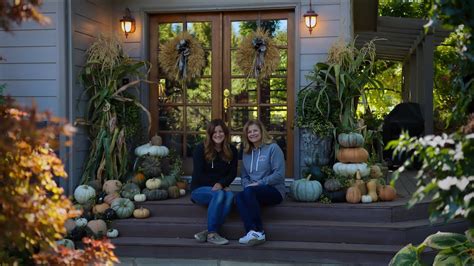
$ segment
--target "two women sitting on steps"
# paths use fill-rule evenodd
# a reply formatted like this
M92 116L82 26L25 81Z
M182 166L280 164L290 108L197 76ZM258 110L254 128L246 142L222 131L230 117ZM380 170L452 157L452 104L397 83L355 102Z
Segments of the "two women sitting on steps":
M239 243L247 245L255 245L264 243L266 239L261 218L261 205L273 205L281 203L285 194L284 178L285 174L285 164L283 152L277 144L273 143L270 136L261 122L257 120L250 120L245 124L243 134L243 152L241 172L241 179L243 190L235 195L235 203L243 221L246 234L239 239ZM191 201L203 205L208 205L208 229L194 235L199 242L210 242L216 244L228 244L228 240L218 234L219 230L230 211L234 200L234 196L228 187L236 176L237 160L237 150L230 143L230 137L228 128L222 120L218 119L211 121L207 129L205 143L197 146L193 156L194 165L191 186ZM232 152L226 154L225 149Z

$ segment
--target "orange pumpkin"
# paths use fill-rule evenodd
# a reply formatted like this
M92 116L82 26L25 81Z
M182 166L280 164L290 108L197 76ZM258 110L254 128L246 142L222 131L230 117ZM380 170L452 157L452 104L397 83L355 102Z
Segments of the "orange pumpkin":
M183 189L186 190L187 188L187 183L183 181L178 181L177 183L176 181L176 185L179 189Z
M133 176L131 181L136 184L141 188L143 188L146 180L145 181L145 177L143 173L139 172L137 173Z
M378 187L378 191L379 197L382 201L391 201L395 199L396 195L396 190L392 187L387 185L383 185L383 186Z
M104 202L110 205L111 205L112 201L115 199L120 197L121 196L117 193L119 192L116 192L109 194L104 198Z
M92 212L95 214L101 214L105 212L109 207L110 209L110 205L106 203L101 203L103 204L98 204L94 206Z
M359 203L361 200L362 195L360 191L357 187L349 187L346 193L346 201L350 203Z
M366 149L362 148L340 148L336 156L337 160L344 163L358 163L367 162L369 155Z

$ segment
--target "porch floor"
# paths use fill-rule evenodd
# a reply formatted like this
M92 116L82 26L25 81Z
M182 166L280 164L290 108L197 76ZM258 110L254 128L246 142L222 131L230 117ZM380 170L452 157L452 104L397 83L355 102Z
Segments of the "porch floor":
M233 211L220 232L231 241L229 245L221 246L205 243L197 243L193 238L193 234L206 228L207 209L192 204L188 195L181 198L162 201L149 201L137 204L149 208L152 214L148 219L127 219L114 221L112 226L120 230L120 237L112 241L117 247L116 252L125 265L253 265L266 265L301 265L387 265L390 259L400 248L409 243L420 244L427 235L440 231L462 232L468 227L466 221L457 221L447 224L439 223L431 225L427 218L429 201L425 201L408 210L406 204L415 187L414 171L402 175L396 184L398 195L397 199L391 202L379 202L368 204L335 203L331 204L294 202L290 198L280 205L264 208L262 214L267 235L267 242L261 246L249 247L240 245L236 240L245 233L237 211Z

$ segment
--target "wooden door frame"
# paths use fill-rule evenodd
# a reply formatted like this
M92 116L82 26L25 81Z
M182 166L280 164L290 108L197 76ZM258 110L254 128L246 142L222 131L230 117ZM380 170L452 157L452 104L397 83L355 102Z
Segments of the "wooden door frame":
M228 71L230 74L230 55L228 59L223 53L225 47L230 47L230 38L224 34L230 34L231 30L231 26L230 22L232 17L237 16L241 19L255 19L256 15L260 19L287 19L288 62L287 69L287 117L286 121L287 135L286 162L287 160L286 176L293 176L294 172L294 129L293 125L295 102L295 95L296 91L295 84L295 23L294 19L296 10L292 9L286 10L260 11L239 11L217 12L190 13L185 15L173 14L158 14L150 15L149 20L149 51L150 61L154 67L158 68L158 49L159 41L157 33L157 23L170 22L201 21L212 21L213 25L212 32L213 37L212 40L212 73L217 73L220 71L218 62L222 62L222 71ZM158 92L155 86L150 85L149 96L149 109L152 117L151 130L151 135L156 134L159 129L157 123L152 123L157 120L159 111L158 106ZM222 118L222 92L218 90L212 90L211 118ZM225 75L222 79L212 79L212 88L230 88L230 76ZM149 75L149 80L158 80L158 71L151 71ZM186 117L183 113L183 123L186 123ZM224 21L225 17L230 21ZM218 23L214 24L217 19ZM223 29L224 26L229 28ZM185 160L184 164L188 164ZM220 27L213 27L217 25Z

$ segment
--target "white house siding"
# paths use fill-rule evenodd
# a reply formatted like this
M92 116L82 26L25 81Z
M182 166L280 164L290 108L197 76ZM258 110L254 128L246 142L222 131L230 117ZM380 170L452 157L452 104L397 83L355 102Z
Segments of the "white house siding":
M312 0L312 8L319 16L317 25L311 35L304 24L303 15L309 8L309 0L263 0L258 1L244 0L239 1L217 0L208 0L202 1L192 0L170 1L142 0L122 0L117 2L115 8L113 29L120 36L119 20L123 15L126 7L130 8L137 21L137 28L135 33L129 35L128 39L123 38L125 50L130 52L130 56L147 60L148 43L147 34L147 13L160 13L200 11L245 10L285 7L295 7L295 18L299 20L296 33L296 49L295 60L296 64L295 87L302 88L308 84L305 76L312 70L315 63L326 60L329 47L340 38L349 41L352 37L352 0ZM300 148L295 146L295 165L303 166L299 159ZM141 99L146 103L148 93L143 89ZM299 177L301 167L295 167L294 176ZM298 132L295 136L295 143L299 143Z
M84 110L88 99L86 95L82 95L83 89L78 78L85 61L85 52L96 39L100 33L108 34L112 33L112 1L106 0L70 0L71 7L70 12L71 28L70 32L71 44L71 103L69 106L70 119L73 121L84 116ZM71 178L70 189L73 189L79 182L82 175L84 162L88 155L90 143L85 128L78 126L78 131L74 138L74 140L71 154L72 158L71 162L68 167Z
M50 110L55 116L61 116L65 106L61 105L62 96L60 91L64 86L65 81L60 70L65 67L64 52L64 35L62 32L64 29L64 4L58 1L51 1L46 1L40 10L51 19L51 24L43 26L33 21L28 21L18 26L15 22L10 34L4 31L0 31L0 56L6 60L0 62L0 84L6 84L6 89L3 94L13 96L17 102L23 105L31 105L34 99L36 104L41 111Z

